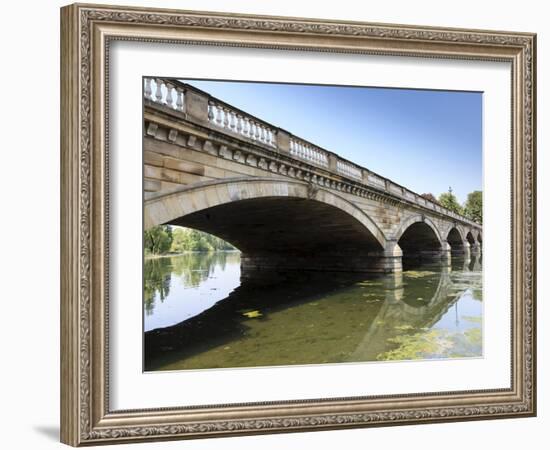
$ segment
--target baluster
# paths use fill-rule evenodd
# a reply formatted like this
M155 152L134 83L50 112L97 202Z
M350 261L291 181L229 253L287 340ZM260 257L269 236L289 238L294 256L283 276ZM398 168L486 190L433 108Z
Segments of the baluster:
M162 83L163 82L159 79L157 79L155 80L156 86L156 90L155 94L156 102L158 103L162 103L162 96L163 96L161 87Z
M216 116L215 121L216 125L221 126L222 126L222 111L219 105L215 105L216 111Z
M227 108L223 108L224 115L223 126L224 128L228 128L229 124L229 111Z
M250 123L251 127L250 134L251 132L251 136L250 137L254 140L256 140L256 124L255 122L251 120Z
M151 78L145 78L145 82L144 95L146 99L152 99Z
M255 135L255 140L259 140L260 136L260 127L258 123L255 123L255 130L254 137Z
M209 102L208 107L208 118L209 122L211 122L213 121L215 117L214 112L214 106L212 102Z
M243 117L240 115L238 115L237 118L237 130L236 128L237 133L242 134L243 128Z
M260 129L260 140L265 143L266 139L265 132L265 127L261 126Z
M245 117L243 117L243 135L247 137L249 137L250 126L249 119Z
M165 83L166 88L167 92L166 95L166 99L165 104L171 108L173 108L173 100L172 93L173 87L171 84L167 83Z
M232 131L234 131L236 127L235 118L235 113L232 111L230 111L229 126Z
M176 88L176 94L177 98L176 103L176 109L180 111L184 112L184 93L182 89L180 88Z

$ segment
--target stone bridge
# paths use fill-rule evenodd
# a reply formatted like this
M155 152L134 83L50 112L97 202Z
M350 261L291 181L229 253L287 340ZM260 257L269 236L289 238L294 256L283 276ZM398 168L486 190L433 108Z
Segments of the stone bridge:
M402 258L441 259L443 264L449 264L451 254L475 254L481 252L482 226L435 203L388 179L247 113L189 85L173 79L144 78L144 229L163 224L181 225L210 233L231 243L241 250L243 271L257 269L362 271L369 272L392 272L402 270Z

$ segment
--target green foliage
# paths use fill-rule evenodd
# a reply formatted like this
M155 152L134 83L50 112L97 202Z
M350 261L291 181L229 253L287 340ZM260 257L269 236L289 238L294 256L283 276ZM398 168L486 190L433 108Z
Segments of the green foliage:
M222 239L212 235L197 230L186 228L177 227L172 230L173 239L170 251L178 253L187 251L204 252L232 250L236 248Z
M450 191L440 195L438 201L442 206L454 212L459 214L463 214L463 209L453 193Z
M482 191L474 191L468 194L467 200L465 204L464 211L465 216L472 220L481 224L483 218Z
M144 243L145 253L158 255L167 253L170 249L173 241L172 228L167 225L160 225L146 230L144 234Z
M166 225L161 225L145 231L144 236L145 255L163 255L169 252L174 253L180 253L188 251L199 252L209 252L231 250L236 250L236 248L224 240L212 235L197 230L179 227L174 227Z
M431 193L424 193L420 196L434 203L439 204L439 202L435 196Z
M211 276L216 266L218 266L223 270L225 269L228 253L220 252L200 252L198 253L188 253L172 258L172 273L176 276L181 278L185 286L198 286Z

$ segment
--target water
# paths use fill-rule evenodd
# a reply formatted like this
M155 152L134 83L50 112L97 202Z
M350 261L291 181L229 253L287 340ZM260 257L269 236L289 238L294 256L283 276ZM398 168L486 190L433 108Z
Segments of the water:
M150 259L145 262L144 322L145 336L145 370L171 370L401 360L482 357L482 284L481 257L453 258L450 268L435 264L406 268L399 274L377 275L330 273L273 274L240 279L240 255L237 251L211 253L191 253L180 256Z

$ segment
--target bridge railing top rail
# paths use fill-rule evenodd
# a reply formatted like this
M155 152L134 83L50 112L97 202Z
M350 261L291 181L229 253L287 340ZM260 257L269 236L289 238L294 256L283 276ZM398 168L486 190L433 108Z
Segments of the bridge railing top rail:
M269 150L287 154L294 158L324 169L337 175L374 188L407 201L471 224L475 226L479 224L436 203L378 174L341 157L337 154L325 149L225 102L195 87L172 78L144 77L144 98L168 109L235 137L250 141Z

